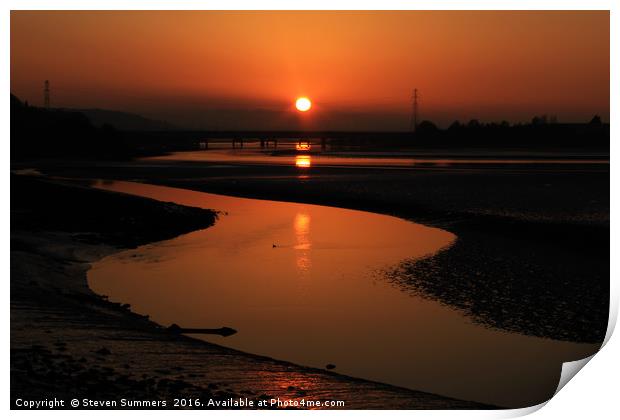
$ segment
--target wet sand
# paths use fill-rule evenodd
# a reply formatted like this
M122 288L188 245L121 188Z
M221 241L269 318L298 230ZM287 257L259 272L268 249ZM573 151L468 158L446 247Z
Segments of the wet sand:
M267 398L329 400L344 400L346 408L408 408L412 409L489 408L483 405L347 377L321 369L312 369L244 353L169 332L144 317L132 313L129 308L95 295L87 286L86 274L91 262L123 249L211 226L216 214L207 210L179 206L110 192L94 191L86 187L39 180L35 177L11 176L11 396L13 408L16 399L70 398L158 400L166 399L170 409L174 398L200 398L203 402L210 399L247 398L256 401Z

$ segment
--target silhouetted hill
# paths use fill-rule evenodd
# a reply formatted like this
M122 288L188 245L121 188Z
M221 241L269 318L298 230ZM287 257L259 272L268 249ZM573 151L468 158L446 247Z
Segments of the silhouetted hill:
M10 131L11 159L23 159L47 157L80 157L96 159L115 159L131 157L134 153L132 148L128 146L122 133L116 130L113 126L106 124L101 127L94 126L84 114L79 112L57 109L47 109L30 106L26 103L22 103L17 97L11 94L10 101L10 118L11 124Z
M165 121L150 119L137 114L120 111L107 110L101 109L66 109L66 111L73 112L79 112L83 114L97 127L101 127L107 124L114 126L116 129L124 131L157 131L178 130L179 128Z

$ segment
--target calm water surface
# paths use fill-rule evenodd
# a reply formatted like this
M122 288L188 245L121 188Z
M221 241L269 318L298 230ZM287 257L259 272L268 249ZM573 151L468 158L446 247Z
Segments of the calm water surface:
M576 156L561 159L542 155L536 158L530 157L515 158L490 156L485 158L474 158L465 156L450 158L428 157L411 157L404 153L392 152L373 152L372 156L354 152L338 153L313 153L301 151L295 152L294 144L283 144L278 153L284 154L275 154L271 151L249 146L244 149L230 149L222 148L218 149L174 152L168 155L143 158L143 161L164 163L177 161L190 162L201 162L213 164L264 165L295 166L302 168L314 166L322 167L397 168L401 169L423 167L475 166L508 165L514 167L530 165L549 165L557 167L580 165L595 170L608 167L610 159L606 158L589 159Z
M531 405L548 396L556 388L562 362L582 358L593 353L598 346L556 341L491 330L472 323L457 312L436 302L411 296L390 285L381 272L407 258L419 258L449 246L457 238L449 232L378 214L313 205L238 198L128 182L98 183L100 188L221 211L220 218L213 227L110 256L94 264L89 273L89 284L95 292L110 296L111 300L130 304L135 312L149 314L154 321L166 326L176 322L183 327L214 328L229 326L239 331L231 337L200 336L208 341L249 352L319 368L333 363L339 373L459 398L508 406Z

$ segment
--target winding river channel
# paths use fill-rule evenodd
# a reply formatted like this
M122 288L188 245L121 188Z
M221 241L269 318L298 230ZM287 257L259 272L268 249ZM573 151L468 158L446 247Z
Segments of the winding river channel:
M94 291L118 302L129 303L134 312L150 315L151 319L165 326L175 323L187 328L216 328L228 326L238 330L237 334L227 337L212 335L196 336L207 341L248 352L318 368L333 364L337 373L463 399L502 405L524 405L535 402L558 383L562 362L579 359L593 353L599 346L556 341L494 330L475 324L458 312L434 301L412 296L391 285L383 273L406 259L421 258L451 245L457 238L449 232L384 215L324 206L239 198L129 182L99 182L95 187L191 206L214 209L220 212L218 220L212 227L109 256L95 263L89 273L89 284Z

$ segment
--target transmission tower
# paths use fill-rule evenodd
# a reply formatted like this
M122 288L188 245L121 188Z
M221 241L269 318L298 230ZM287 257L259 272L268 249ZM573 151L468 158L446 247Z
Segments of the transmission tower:
M44 85L44 107L47 109L51 108L50 107L50 93L49 80L45 80Z
M410 124L410 131L414 131L417 129L418 123L418 91L416 87L413 91L412 98L412 112Z

